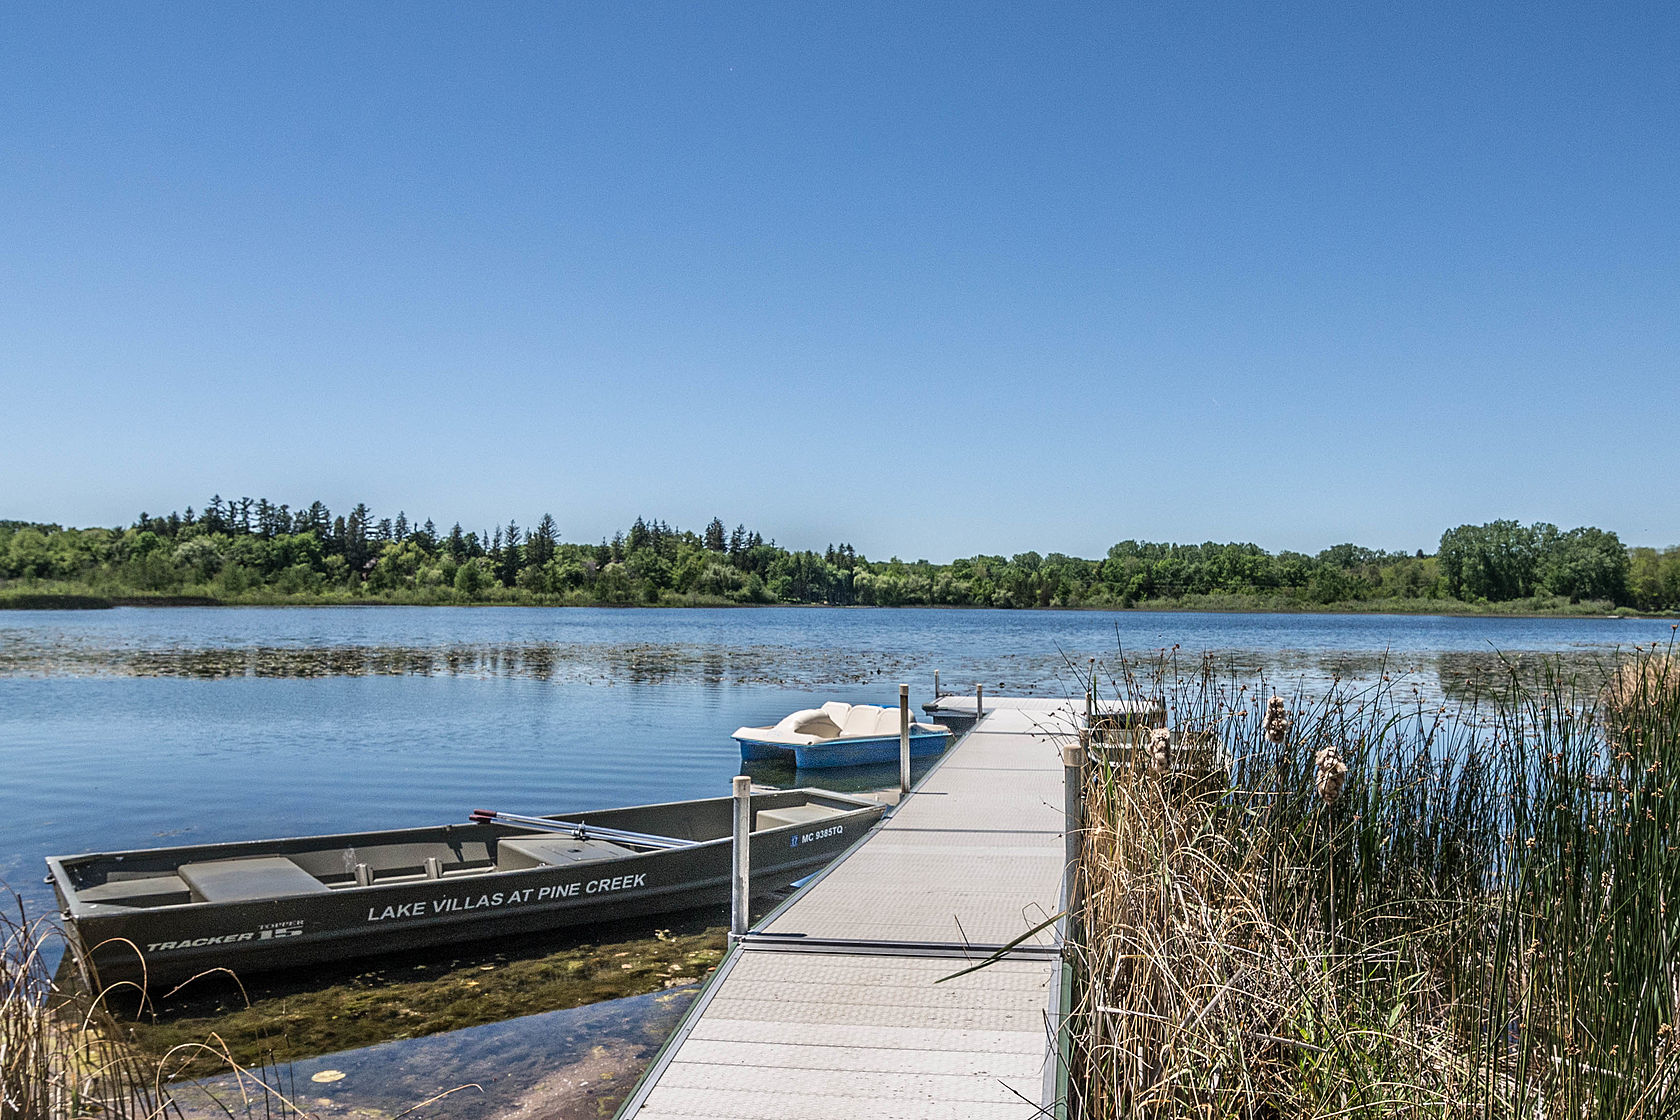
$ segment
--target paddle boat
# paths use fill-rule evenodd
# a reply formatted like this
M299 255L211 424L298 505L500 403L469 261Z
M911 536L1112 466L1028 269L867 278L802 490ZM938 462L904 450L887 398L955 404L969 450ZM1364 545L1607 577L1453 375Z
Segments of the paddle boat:
M819 708L796 711L769 727L742 727L733 732L744 761L792 759L799 769L830 768L897 761L900 753L900 714L896 708L828 701ZM937 755L947 747L951 731L946 725L915 722L910 726L910 751L913 758Z
M173 983L219 967L247 973L727 903L730 894L733 799L726 797L539 817L477 810L468 823L385 831L49 857L46 862L76 956L93 988L126 980L150 986ZM753 792L750 887L755 896L780 889L820 869L864 834L885 812L880 803L818 789Z

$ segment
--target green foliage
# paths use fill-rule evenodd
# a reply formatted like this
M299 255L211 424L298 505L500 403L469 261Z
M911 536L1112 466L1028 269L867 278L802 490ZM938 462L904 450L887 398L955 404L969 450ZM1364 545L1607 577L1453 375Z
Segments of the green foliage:
M942 564L897 558L873 562L845 543L819 551L786 549L739 524L731 531L716 517L698 534L638 516L626 532L594 545L563 541L556 520L545 512L530 531L511 521L488 532L467 531L458 523L442 535L431 521L378 517L363 503L341 517L314 501L293 514L285 504L215 496L199 514L141 515L129 529L75 528L11 521L0 523L0 603L39 592L112 598L198 597L230 602L353 601L585 604L800 603L879 606L980 606L1006 609L1145 606L1221 610L1338 609L1451 610L1597 613L1623 606L1647 611L1680 610L1680 548L1626 550L1612 531L1501 521L1447 530L1437 555L1386 553L1345 542L1312 556L1288 550L1273 554L1251 543L1119 541L1099 560L1027 551L1010 556L978 555Z
M1561 533L1555 526L1541 522L1527 528L1509 519L1477 526L1463 525L1447 531L1441 539L1438 558L1450 595L1496 602L1527 598L1541 592L1572 600L1597 599L1626 602L1631 558L1614 533L1586 526Z

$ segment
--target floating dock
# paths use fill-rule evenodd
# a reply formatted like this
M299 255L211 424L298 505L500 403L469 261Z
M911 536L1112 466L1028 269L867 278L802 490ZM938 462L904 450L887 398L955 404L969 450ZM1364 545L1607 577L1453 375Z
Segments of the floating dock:
M1061 749L1084 725L1084 700L998 698L987 698L981 719L879 827L753 929L731 950L649 1072L618 1114L621 1120L665 1120L732 1117L744 1120L855 1120L859 1116L929 1120L1016 1120L1055 1115L1060 1090L1056 1043L1064 996L1060 921L1040 929L984 968L950 979L1052 919L1063 907L1065 793Z

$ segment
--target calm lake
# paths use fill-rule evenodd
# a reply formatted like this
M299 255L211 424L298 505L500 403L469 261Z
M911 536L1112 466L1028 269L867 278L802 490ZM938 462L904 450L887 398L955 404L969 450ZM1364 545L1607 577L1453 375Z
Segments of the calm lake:
M1434 617L852 609L178 608L0 613L0 876L37 913L51 906L41 858L51 854L463 821L475 806L533 813L725 794L741 765L730 732L827 699L893 704L898 682L910 682L915 705L929 698L935 668L947 689L1070 695L1079 691L1068 665L1179 646L1186 655L1222 650L1241 668L1290 680L1373 673L1381 657L1436 690L1443 666L1498 650L1590 653L1670 638L1671 624L1659 620L1481 619ZM896 776L827 774L820 779L855 787L892 784ZM777 784L814 777L788 772L754 774Z
M1440 696L1470 667L1495 663L1495 651L1561 653L1588 661L1637 643L1671 640L1672 624L1662 620L1502 619L1352 615L1273 615L792 608L788 609L194 608L0 613L0 873L33 914L51 913L52 895L42 882L45 855L463 821L474 807L535 813L722 795L741 766L731 731L831 699L896 704L896 684L909 682L916 706L931 697L934 669L948 691L1071 695L1083 690L1071 668L1177 647L1186 660L1215 651L1240 674L1264 673L1282 687L1320 688L1331 678L1408 674L1427 695ZM625 1039L663 1030L668 1002L643 998L620 1009L532 1016L523 1028L453 1032L454 1043L399 1043L383 1069L437 1064L440 1044L495 1065L517 1035L536 1047L528 1075L506 1085L501 1104L590 1082L587 1045L560 1089L546 1060L554 1030L599 1034L610 1020ZM896 770L803 773L754 766L760 782L877 789L896 784ZM364 1092L411 1102L423 1092L395 1072L356 1078ZM589 1090L577 1090L576 1115L602 1107ZM461 1057L460 1080L490 1076ZM338 1055L339 1067L360 1069L363 1059Z

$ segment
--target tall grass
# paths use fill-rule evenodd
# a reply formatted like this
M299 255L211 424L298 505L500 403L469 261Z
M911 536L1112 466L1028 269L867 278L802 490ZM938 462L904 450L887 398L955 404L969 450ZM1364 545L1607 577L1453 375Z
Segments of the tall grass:
M1665 650L1641 649L1596 678L1567 677L1558 666L1511 666L1496 698L1432 705L1417 687L1387 679L1269 702L1268 685L1225 677L1211 661L1185 666L1168 657L1111 682L1122 698L1162 700L1176 744L1212 746L1229 764L1218 780L1150 765L1151 752L1094 744L1079 908L1070 1113L1077 1116L1659 1117L1680 1114L1680 1051L1674 1039L1680 988L1680 672Z
M180 1045L155 1058L133 1048L105 1006L111 990L96 996L78 984L59 985L49 968L50 948L76 951L48 919L29 919L15 894L9 911L0 911L0 1120L183 1120L185 1115L171 1082L190 1073L193 1059L206 1052L234 1072L235 1091L218 1096L207 1088L195 1093L194 1115L271 1120L307 1116L290 1097L275 1088L277 1069L249 1070L237 1064L220 1038Z
M133 1120L164 1116L174 1111L154 1068L119 1040L101 1003L84 994L62 991L54 982L47 966L48 948L61 935L43 919L29 919L14 895L14 911L0 912L0 1120L71 1120L82 1117Z

